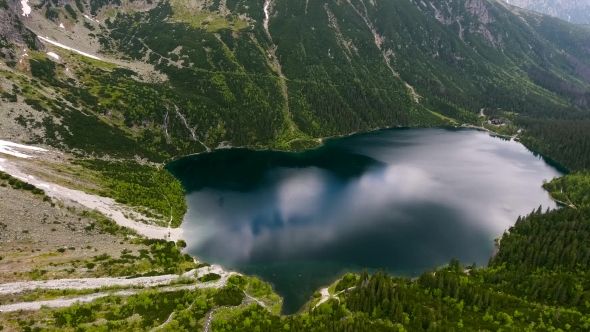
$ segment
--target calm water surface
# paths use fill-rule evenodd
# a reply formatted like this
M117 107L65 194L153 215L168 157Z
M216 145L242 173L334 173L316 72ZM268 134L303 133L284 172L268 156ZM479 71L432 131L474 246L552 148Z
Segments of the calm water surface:
M469 130L421 129L393 129L331 140L318 149L299 153L234 149L186 157L167 166L181 182L187 191L188 212L182 225L190 253L210 263L217 263L269 281L285 299L284 313L296 312L317 288L332 281L346 271L383 268L394 274L416 276L426 269L445 264L454 257L468 264L486 265L493 250L493 241L514 223L517 217L539 207L556 207L541 186L543 180L563 174L518 143L493 137L486 133Z

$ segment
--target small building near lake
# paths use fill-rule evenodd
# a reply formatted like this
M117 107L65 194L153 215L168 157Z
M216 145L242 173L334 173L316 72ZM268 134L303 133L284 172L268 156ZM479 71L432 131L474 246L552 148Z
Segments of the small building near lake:
M511 123L510 120L504 119L490 119L489 118L488 123L492 125L499 126L507 125Z

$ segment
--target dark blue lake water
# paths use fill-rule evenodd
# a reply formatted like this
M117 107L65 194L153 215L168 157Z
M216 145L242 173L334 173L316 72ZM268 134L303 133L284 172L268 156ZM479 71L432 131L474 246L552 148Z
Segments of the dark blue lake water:
M516 142L498 138L475 130L419 129L392 129L330 140L317 149L296 153L239 149L218 150L212 153L185 157L167 166L186 188L189 210L182 225L190 253L205 261L258 276L274 285L276 291L285 298L284 313L292 313L298 310L320 286L326 285L345 272L382 268L393 274L416 276L425 270L446 264L453 257L470 264L486 265L493 251L494 240L513 224L517 217L539 207L556 207L541 186L543 180L562 175L560 171Z

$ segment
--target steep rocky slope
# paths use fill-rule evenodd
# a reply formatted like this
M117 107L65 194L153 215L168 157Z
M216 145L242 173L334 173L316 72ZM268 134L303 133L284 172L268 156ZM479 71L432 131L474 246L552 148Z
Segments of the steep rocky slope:
M573 23L590 24L590 1L586 0L505 0L506 3L526 9L535 11L560 18L563 20Z
M157 1L30 1L31 13L23 16L21 2L6 0L7 5L0 9L1 15L9 15L15 26L23 25L22 31L5 30L6 42L15 45L2 70L4 109L33 109L43 115L30 121L30 127L42 128L46 134L31 140L82 154L108 155L128 158L137 155L155 161L226 146L241 146L298 149L316 145L316 138L394 126L423 126L477 123L480 108L501 109L526 129L530 122L549 118L567 121L588 118L589 67L586 29L510 7L496 1L470 0L451 2L436 0L292 2L284 1L207 1L185 0ZM37 83L45 89L26 89ZM34 32L39 39L27 38Z

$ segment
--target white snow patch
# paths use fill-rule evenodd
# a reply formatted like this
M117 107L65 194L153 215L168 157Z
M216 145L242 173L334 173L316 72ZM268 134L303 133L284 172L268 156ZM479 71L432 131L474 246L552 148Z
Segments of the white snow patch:
M0 153L2 153L22 158L32 158L32 156L25 154L15 150L14 148L34 151L41 152L46 152L46 149L30 146L15 143L7 141L0 140ZM0 162L3 161L5 160L0 160Z
M22 16L29 16L31 12L31 8L28 4L28 0L21 0L22 9L23 13Z
M101 23L97 20L92 18L85 14L84 13L84 17L89 20L92 21L96 21L94 22Z
M59 55L55 54L57 53L51 52L47 52L47 55L58 60L59 60Z
M44 37L38 36L38 38L45 42L47 42L54 45L67 50L72 51L87 57L98 60L102 60L102 59L93 55L80 51L51 40L47 37Z
M64 23L60 23L59 27L62 28L66 29L64 28L66 27L62 24Z
M270 21L269 12L270 0L266 0L264 4L263 9L265 14L265 18L263 20L263 26L269 38L272 39L269 30L269 19Z

